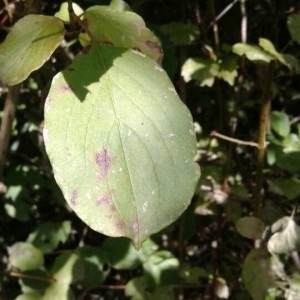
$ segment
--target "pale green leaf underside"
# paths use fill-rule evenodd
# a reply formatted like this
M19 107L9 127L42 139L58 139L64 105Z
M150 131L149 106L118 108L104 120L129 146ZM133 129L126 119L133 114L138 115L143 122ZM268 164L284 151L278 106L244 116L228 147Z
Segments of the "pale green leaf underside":
M64 26L61 20L54 17L41 15L27 15L16 23L5 40L0 46L0 80L9 85L14 85L19 83L26 79L31 72L37 69L45 63L60 43L64 35Z
M163 55L159 40L154 35L146 26L142 18L138 15L130 11L119 11L107 6L94 6L87 9L83 16L87 21L89 30L94 39L98 41L114 45L114 46L119 47L139 49L143 53L160 63Z
M196 150L196 142L190 113L180 100L171 82L165 72L152 60L139 52L106 46L93 46L87 54L79 55L67 71L58 74L54 79L45 107L45 127L44 134L46 149L53 167L56 179L70 205L82 220L95 230L110 236L125 236L133 239L137 247L152 234L160 230L175 220L189 204L199 175L199 167L193 160Z

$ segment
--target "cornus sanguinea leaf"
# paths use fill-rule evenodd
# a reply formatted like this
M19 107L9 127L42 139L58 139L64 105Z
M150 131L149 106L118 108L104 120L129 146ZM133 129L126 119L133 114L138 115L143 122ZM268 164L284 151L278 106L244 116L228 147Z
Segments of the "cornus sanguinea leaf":
M69 69L60 73L54 78L45 107L45 121L44 134L46 149L53 167L55 177L68 203L81 219L96 231L111 236L123 236L131 238L137 248L152 234L159 231L174 221L188 206L193 195L195 186L199 176L199 167L194 161L196 150L196 141L193 129L191 116L188 110L180 100L172 84L164 70L150 58L134 50L95 45L87 53L78 55Z

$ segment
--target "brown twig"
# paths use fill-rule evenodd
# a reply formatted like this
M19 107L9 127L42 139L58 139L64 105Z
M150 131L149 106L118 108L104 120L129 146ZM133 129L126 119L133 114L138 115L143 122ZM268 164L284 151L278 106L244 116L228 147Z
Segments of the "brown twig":
M52 283L56 282L56 279L51 277L42 277L30 275L16 272L11 272L8 274L12 277L22 278L26 279L30 279L34 280L39 281L50 283Z
M8 92L6 98L3 113L1 124L0 133L0 184L2 184L3 178L3 173L6 160L9 142L13 123L14 120L17 103L19 96L20 89L20 85L16 85L8 88Z
M259 148L259 145L255 142L249 141L245 141L238 139L230 137L227 136L219 133L215 131L212 131L210 135L213 136L217 137L224 140L241 145L250 146L254 147Z

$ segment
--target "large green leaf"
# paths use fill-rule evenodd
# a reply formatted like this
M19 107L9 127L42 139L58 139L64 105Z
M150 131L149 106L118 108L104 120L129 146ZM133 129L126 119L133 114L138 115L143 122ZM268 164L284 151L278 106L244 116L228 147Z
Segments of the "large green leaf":
M46 102L44 135L46 148L51 161L56 179L62 190L67 201L81 219L96 231L112 236L125 236L133 239L137 248L152 234L159 231L174 221L189 205L199 174L199 168L193 159L196 152L196 142L190 113L180 100L171 82L165 72L151 59L136 51L98 45L92 47L87 54L80 54L69 68L55 77Z
M16 23L4 41L0 46L0 80L9 85L14 85L19 83L26 79L30 73L43 65L49 58L54 51L58 46L64 36L64 26L62 21L52 16L36 15L27 15Z
M255 62L264 63L269 63L274 57L269 53L260 47L259 46L243 43L237 43L233 45L232 50L234 53L240 56L244 55L250 60Z
M142 18L136 14L130 11L119 11L107 6L94 6L89 8L88 8L84 14L84 18L88 23L88 28L94 39L101 42L112 44L117 47L121 47L138 49L143 53L160 63L163 57L161 46L159 41L146 26Z

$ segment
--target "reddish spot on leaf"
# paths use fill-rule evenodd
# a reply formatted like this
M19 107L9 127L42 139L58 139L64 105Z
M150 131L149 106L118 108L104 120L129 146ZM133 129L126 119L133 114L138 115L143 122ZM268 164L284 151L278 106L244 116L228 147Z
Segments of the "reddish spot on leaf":
M150 40L148 40L145 42L147 46L151 49L153 49L157 50L158 53L161 53L161 55L157 60L157 61L160 65L162 61L163 52L161 47L159 43L158 42L154 42Z
M108 205L113 206L115 207L113 203L111 203L111 199L113 192L114 194L114 189L111 189L107 192L101 197L96 201L96 205L98 206L101 205Z
M77 203L78 193L75 189L72 193L70 200L70 202L72 206L76 206Z
M70 86L63 84L58 87L58 88L60 92L70 92L71 90Z
M139 232L139 225L138 221L134 221L132 227L132 228L134 235L137 235Z
M113 157L110 155L108 153L106 149L102 149L101 151L96 153L95 157L95 161L96 163L100 168L101 173L100 174L100 179L104 179L106 177L107 173L111 167L113 163Z

